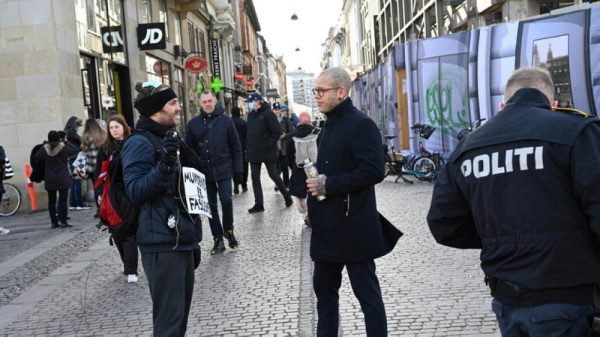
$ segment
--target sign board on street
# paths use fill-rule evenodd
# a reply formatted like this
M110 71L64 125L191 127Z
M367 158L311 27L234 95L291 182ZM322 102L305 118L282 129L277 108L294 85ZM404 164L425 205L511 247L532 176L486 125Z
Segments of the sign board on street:
M206 70L208 65L208 64L207 60L199 56L192 56L187 59L185 63L185 67L189 72L194 73L200 73Z

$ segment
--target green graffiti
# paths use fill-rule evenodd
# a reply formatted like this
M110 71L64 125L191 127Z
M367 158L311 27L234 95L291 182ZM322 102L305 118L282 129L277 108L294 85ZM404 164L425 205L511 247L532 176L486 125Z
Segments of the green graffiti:
M437 73L430 85L426 88L425 97L425 109L426 119L434 126L442 128L446 131L455 131L469 126L468 105L468 101L467 88L458 88L452 85L456 83L456 74L449 76L440 76ZM459 108L453 102L453 90L460 90L463 92L460 96ZM445 80L444 77L449 79L453 80Z

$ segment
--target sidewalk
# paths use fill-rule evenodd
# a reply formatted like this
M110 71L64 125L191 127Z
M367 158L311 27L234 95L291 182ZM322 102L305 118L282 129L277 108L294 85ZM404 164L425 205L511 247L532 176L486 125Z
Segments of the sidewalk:
M95 232L93 211L70 212L74 229L50 229L46 214L20 214L6 219L0 224L13 232L0 238L0 301L0 335L13 336L151 336L151 303L141 263L139 284L127 284L116 248L109 246L107 234ZM210 256L212 241L207 221L203 223L202 262L196 273L196 284L188 328L188 336L314 336L316 321L315 299L312 290L312 262L309 256L310 229L304 227L295 206L286 209L281 194L275 193L265 171L262 178L266 212L249 215L246 210L253 205L252 191L234 196L236 235L241 243L238 251L227 250L223 255ZM477 251L454 250L437 245L429 234L425 219L433 184L417 182L413 185L394 183L391 177L377 186L379 210L405 233L392 253L376 261L387 313L390 336L499 336L494 316L491 311L489 293L482 280ZM341 336L364 336L364 324L360 307L354 297L348 279L344 277L340 296ZM20 235L31 235L32 244L7 259L3 246L18 245L9 240ZM32 232L20 232L30 226L47 227L37 238Z

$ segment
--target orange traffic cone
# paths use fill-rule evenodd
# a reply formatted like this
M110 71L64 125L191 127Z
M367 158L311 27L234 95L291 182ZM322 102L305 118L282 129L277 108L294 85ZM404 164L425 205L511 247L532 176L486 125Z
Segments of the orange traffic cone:
M27 183L29 197L32 211L36 211L38 208L37 200L35 190L33 183L29 180L32 171L31 167L29 164L25 164L25 171Z

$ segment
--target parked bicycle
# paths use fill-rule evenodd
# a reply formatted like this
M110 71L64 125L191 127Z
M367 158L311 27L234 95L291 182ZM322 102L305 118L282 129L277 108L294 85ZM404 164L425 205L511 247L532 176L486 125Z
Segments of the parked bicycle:
M3 182L5 192L2 196L0 202L0 216L3 217L14 215L19 209L21 205L21 194L17 187L10 183Z
M419 180L432 182L437 178L438 172L425 170L416 170L407 168L406 165L407 161L405 156L395 150L393 144L391 147L391 151L387 144L383 144L383 148L386 165L386 172L385 177L392 175L396 175L395 184L400 179L407 183L413 184L413 181L408 180L404 175L409 175L414 176ZM396 136L384 136L388 140L396 138Z
M423 143L423 139L428 140L436 129L435 127L430 125L417 123L411 127L414 133L418 135L418 146L419 148L417 153L409 162L406 166L408 169L422 173L416 176L420 180L425 180L429 181L429 178L420 179L424 176L429 177L429 172L434 172L435 178L445 163L441 155L438 151L430 151L426 149Z

